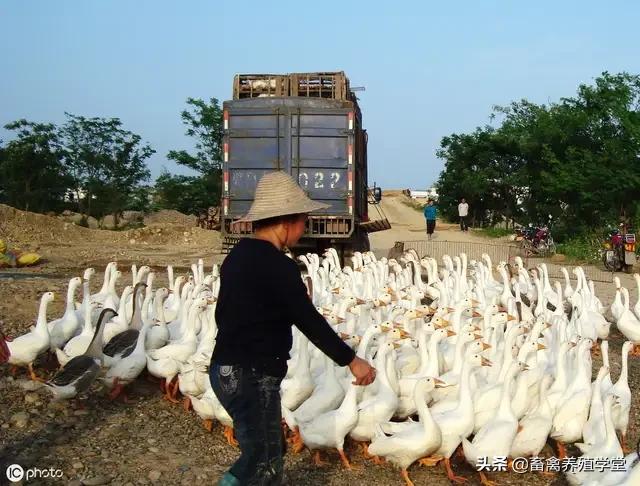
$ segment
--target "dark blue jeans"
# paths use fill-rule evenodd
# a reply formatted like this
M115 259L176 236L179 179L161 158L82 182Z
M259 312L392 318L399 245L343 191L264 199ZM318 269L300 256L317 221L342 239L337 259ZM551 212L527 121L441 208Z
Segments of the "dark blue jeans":
M281 423L280 378L267 375L251 367L245 366L224 366L213 364L210 369L210 379L213 390L222 405L233 419L235 436L240 445L241 455L219 484L233 484L255 486L280 485L283 479L284 457L286 450ZM229 478L230 473L234 478Z

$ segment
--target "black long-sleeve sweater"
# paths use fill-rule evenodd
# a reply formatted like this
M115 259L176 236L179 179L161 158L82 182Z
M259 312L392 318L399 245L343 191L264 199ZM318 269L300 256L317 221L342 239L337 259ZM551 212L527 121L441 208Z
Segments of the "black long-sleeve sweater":
M218 328L216 342L211 361L220 365L244 365L253 366L272 376L283 377L286 373L292 341L291 325L296 325L305 336L336 363L341 366L349 364L355 356L354 351L342 341L314 306L309 298L296 263L269 242L257 239L244 238L236 245L223 262L220 272L221 283L215 315Z

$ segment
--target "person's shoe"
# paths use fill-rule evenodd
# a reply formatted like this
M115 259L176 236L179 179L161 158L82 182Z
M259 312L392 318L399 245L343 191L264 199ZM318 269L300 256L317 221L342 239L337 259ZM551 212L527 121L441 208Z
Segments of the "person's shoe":
M226 472L221 478L217 486L240 486L240 481L234 476L229 472Z

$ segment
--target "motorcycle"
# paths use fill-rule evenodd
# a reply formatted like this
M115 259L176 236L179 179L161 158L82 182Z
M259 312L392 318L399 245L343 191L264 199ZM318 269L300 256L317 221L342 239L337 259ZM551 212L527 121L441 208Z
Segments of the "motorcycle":
M556 246L551 233L549 225L545 224L540 226L533 226L531 223L526 227L516 230L516 241L520 241L522 247L527 254L532 254L544 256L556 254Z
M606 269L613 272L624 270L627 273L632 273L637 258L636 253L636 238L634 233L625 231L622 224L620 228L614 228L609 231L603 243L603 263Z

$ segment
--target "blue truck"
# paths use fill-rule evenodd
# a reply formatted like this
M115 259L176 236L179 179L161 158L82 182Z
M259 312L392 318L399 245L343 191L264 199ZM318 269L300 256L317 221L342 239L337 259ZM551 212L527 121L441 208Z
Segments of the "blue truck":
M367 134L362 125L362 114L348 80L343 71L330 73L258 74L235 75L233 99L223 103L224 134L223 163L223 187L221 207L221 229L223 240L223 251L228 251L240 238L252 235L251 224L234 222L247 212L252 203L257 183L265 173L275 170L285 171L293 176L310 198L331 205L327 210L310 215L305 233L298 246L289 250L297 254L309 251L321 253L330 246L336 248L343 260L355 251L369 251L369 232L390 229L389 222L378 209L375 220L369 217L369 206L380 201L380 190L370 191L367 182Z

